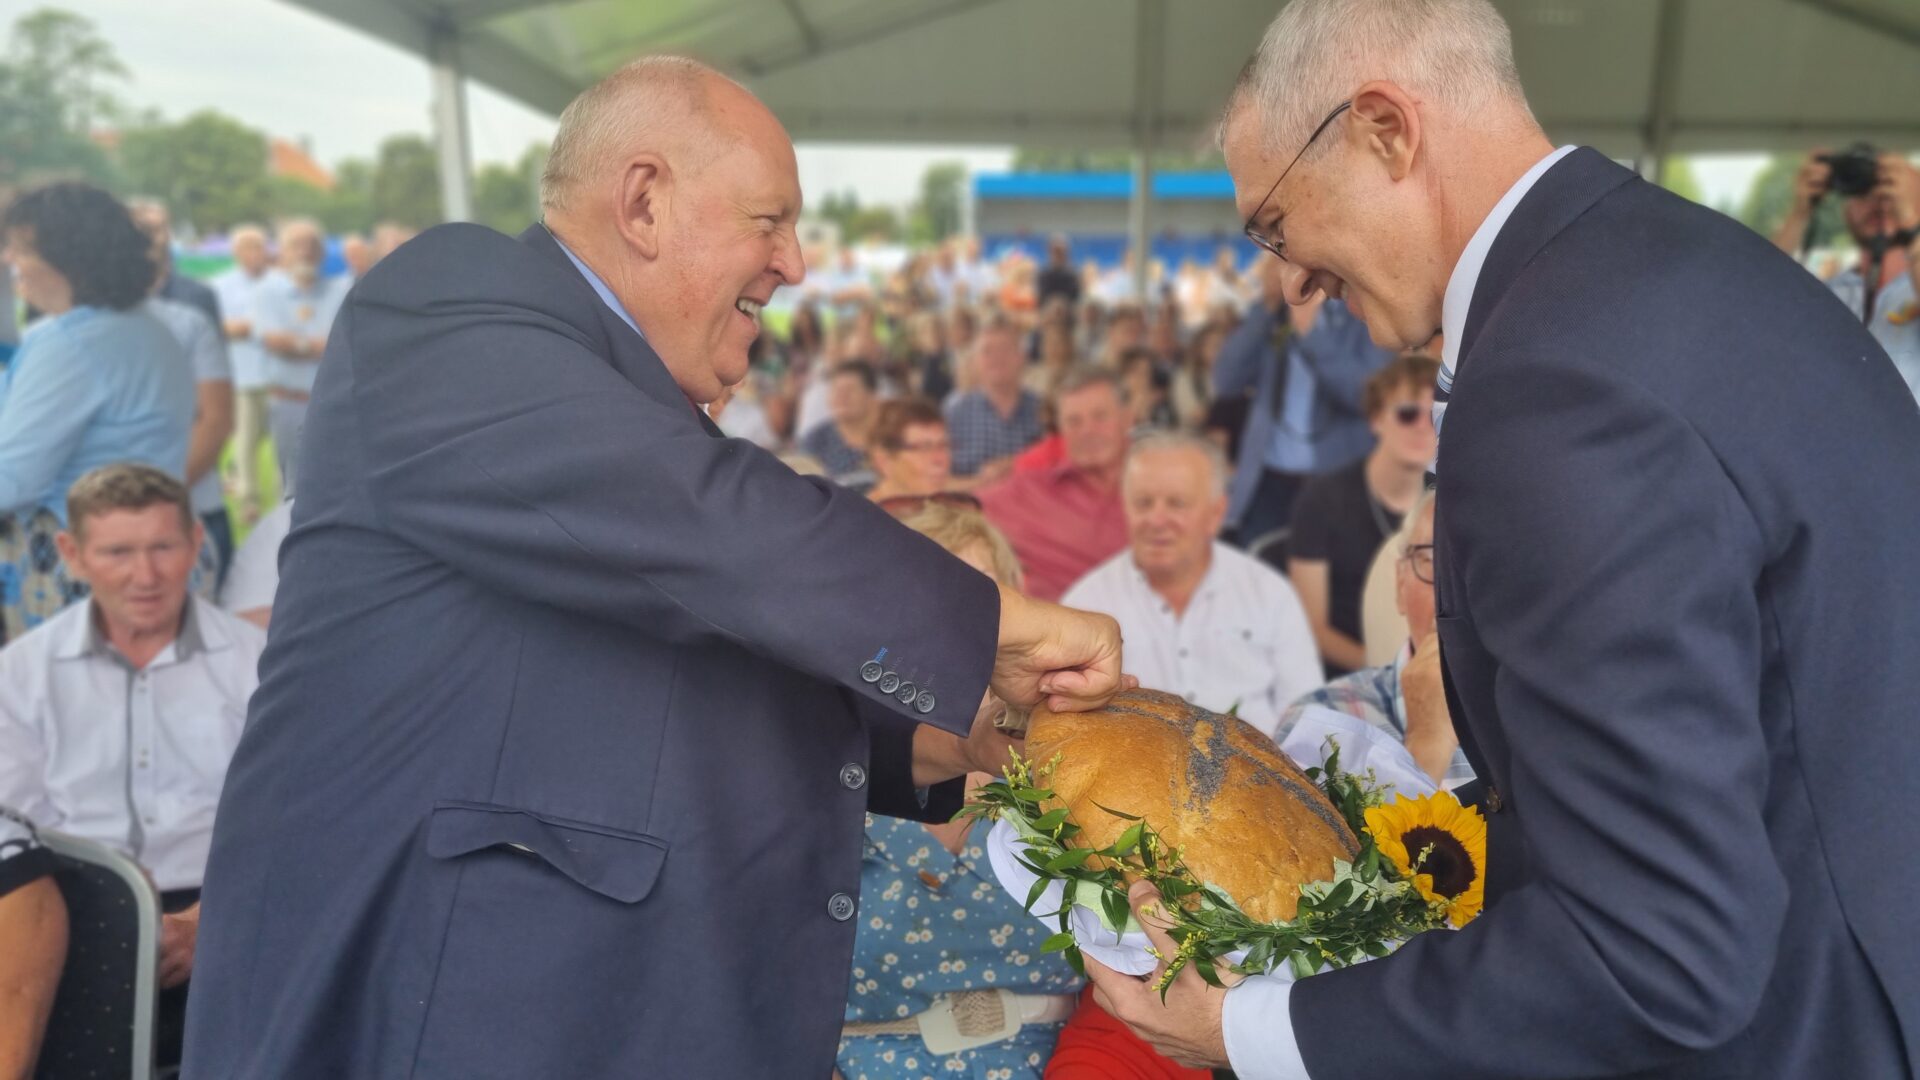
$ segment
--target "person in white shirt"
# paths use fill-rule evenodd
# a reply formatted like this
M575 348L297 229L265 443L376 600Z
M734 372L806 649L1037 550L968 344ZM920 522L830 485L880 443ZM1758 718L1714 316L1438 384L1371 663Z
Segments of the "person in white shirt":
M138 861L161 894L163 912L159 977L163 989L182 988L190 975L198 926L198 898L221 788L242 729L266 636L257 628L189 595L188 584L203 537L185 486L159 469L121 462L94 470L77 480L68 493L68 528L56 541L72 576L90 585L92 595L0 650L0 804L11 807L40 826L103 843ZM161 995L160 1057L176 1061L185 1005L184 993Z
M1127 457L1122 487L1129 538L1129 549L1094 569L1064 593L1063 604L1110 615L1119 622L1126 643L1128 670L1147 687L1175 693L1206 709L1235 714L1271 737L1287 704L1323 682L1312 633L1299 600L1285 578L1267 565L1214 539L1225 518L1227 467L1216 444L1184 433L1154 433L1137 438Z
M281 503L262 517L237 551L220 596L220 604L223 609L264 630L269 628L272 608L278 585L278 556L280 547L291 528L292 501L288 500Z
M258 226L244 225L232 229L229 242L236 265L212 279L211 284L219 300L225 324L222 329L229 346L234 392L234 442L231 460L234 473L234 493L241 515L250 521L258 514L257 452L266 432L267 390L270 384L269 359L258 340L256 325L260 293L273 274L266 233Z

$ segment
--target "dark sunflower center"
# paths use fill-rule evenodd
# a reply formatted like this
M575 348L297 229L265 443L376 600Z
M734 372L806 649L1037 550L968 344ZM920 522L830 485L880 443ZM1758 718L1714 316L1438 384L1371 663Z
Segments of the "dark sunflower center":
M1476 876L1474 864L1463 844L1452 834L1443 829L1432 826L1416 826L1403 834L1403 840L1410 857L1414 860L1414 872L1431 874L1434 892L1449 899L1459 896L1471 886Z

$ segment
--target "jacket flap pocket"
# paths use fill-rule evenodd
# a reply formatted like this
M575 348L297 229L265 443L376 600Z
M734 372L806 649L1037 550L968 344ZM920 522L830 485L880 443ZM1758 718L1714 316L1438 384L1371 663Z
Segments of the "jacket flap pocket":
M618 901L632 903L645 898L657 878L668 850L666 842L654 837L494 804L442 801L433 806L427 839L427 853L434 858L453 858L501 845L531 854L589 890Z

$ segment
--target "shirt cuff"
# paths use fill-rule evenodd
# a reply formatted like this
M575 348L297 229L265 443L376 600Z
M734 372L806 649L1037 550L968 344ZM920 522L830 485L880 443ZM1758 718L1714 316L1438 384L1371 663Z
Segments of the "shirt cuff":
M1266 976L1252 976L1225 994L1222 1012L1223 1037L1232 1071L1241 1080L1310 1080L1294 1034L1290 1013L1290 995L1295 983Z

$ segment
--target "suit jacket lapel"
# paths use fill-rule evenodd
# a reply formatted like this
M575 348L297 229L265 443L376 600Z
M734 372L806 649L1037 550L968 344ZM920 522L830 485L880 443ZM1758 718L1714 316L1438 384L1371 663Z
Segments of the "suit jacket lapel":
M1580 147L1547 170L1521 200L1496 237L1478 277L1459 345L1459 368L1464 372L1469 354L1487 320L1527 265L1560 233L1612 190L1638 177L1591 148Z
M604 337L607 343L609 363L640 390L667 404L691 409L709 436L724 438L724 434L703 410L690 403L649 343L608 308L545 226L536 222L517 238L564 268L571 279L593 296L595 309L600 315Z

